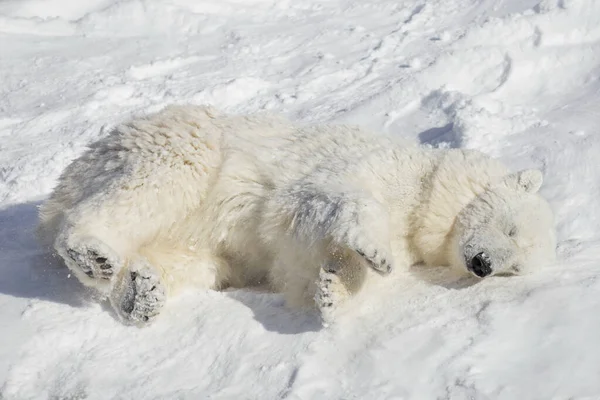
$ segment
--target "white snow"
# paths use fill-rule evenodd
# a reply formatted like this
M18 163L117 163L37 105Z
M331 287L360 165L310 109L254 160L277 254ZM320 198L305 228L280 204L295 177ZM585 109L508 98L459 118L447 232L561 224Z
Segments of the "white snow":
M0 4L0 375L1 399L491 399L600 399L600 163L600 0L89 0L3 0ZM506 160L512 168L539 167L546 173L543 193L556 209L560 261L534 275L511 278L492 278L476 284L448 276L444 269L397 271L375 296L362 296L359 309L328 328L321 328L315 315L285 310L280 295L242 291L188 293L169 302L164 315L151 327L140 329L120 325L105 304L99 304L56 259L44 254L33 237L37 205L49 193L62 169L90 143L129 116L155 110L172 102L210 103L229 112L278 111L297 121L357 123L436 146L477 148Z

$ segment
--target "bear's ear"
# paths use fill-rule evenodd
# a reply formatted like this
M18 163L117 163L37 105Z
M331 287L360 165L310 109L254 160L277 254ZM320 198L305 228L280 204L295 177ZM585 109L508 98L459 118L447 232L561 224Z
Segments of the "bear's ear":
M524 191L530 193L536 193L540 188L543 182L543 176L541 171L536 169L527 169L529 170L524 170L507 175L503 180L503 184L512 189L519 191Z

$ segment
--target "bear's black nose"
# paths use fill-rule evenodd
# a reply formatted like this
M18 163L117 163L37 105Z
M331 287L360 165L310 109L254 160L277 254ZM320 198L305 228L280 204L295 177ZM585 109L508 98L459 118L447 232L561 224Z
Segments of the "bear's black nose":
M473 257L470 264L470 270L477 276L482 278L487 276L491 274L492 270L491 263L485 253L481 252Z

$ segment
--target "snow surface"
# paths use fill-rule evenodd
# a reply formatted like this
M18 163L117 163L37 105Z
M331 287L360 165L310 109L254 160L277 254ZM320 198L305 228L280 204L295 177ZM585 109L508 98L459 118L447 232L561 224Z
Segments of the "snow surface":
M0 2L0 373L1 399L600 399L600 163L600 0L5 0ZM44 254L33 238L37 205L50 192L61 170L92 141L106 134L119 121L175 102L210 103L229 112L276 111L302 122L350 122L412 138L433 146L478 148L518 168L539 167L546 173L543 193L556 209L560 261L534 275L511 278L491 278L476 284L448 276L444 269L397 271L375 296L365 297L355 311L324 330L313 314L286 311L280 295L245 291L188 293L170 302L163 316L151 327L141 329L120 325L105 304L97 303L56 259Z

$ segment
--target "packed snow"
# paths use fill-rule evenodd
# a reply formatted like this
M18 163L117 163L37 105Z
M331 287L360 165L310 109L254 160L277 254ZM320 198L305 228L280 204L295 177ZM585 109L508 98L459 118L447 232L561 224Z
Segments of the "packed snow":
M14 399L595 399L600 398L600 165L600 0L72 0L3 0L0 7L0 399ZM97 302L57 259L45 253L34 238L37 207L52 188L62 169L92 141L107 134L120 121L175 103L211 104L234 114L270 110L300 122L344 122L396 134L431 146L475 148L502 159L514 169L538 167L546 174L542 192L556 211L560 261L534 274L520 277L495 277L479 282L450 276L444 268L426 270L416 267L395 271L376 296L361 296L357 309L324 329L314 313L287 311L280 295L246 290L185 294L169 302L163 315L152 326L141 329L122 325L105 304Z

